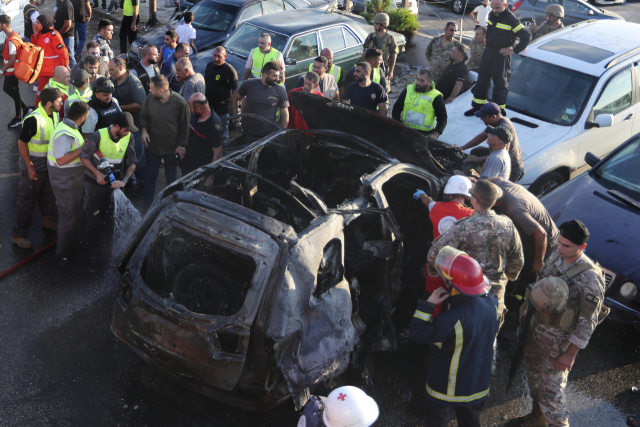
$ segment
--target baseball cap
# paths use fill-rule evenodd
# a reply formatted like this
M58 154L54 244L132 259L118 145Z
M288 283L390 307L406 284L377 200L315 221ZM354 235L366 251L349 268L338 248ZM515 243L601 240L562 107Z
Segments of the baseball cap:
M117 115L111 124L120 126L122 128L126 128L131 132L135 132L139 130L134 124L133 118L130 113L126 112Z
M501 109L500 108L496 103L492 102L487 102L486 104L482 106L480 110L475 112L474 115L479 118L486 117L484 116L491 115L496 115L501 113Z
M72 84L75 86L79 87L83 85L86 81L88 79L91 77L89 73L86 70L82 69L78 69L73 73L72 78Z
M486 133L496 135L503 143L508 144L512 142L513 138L511 131L505 127L501 126L493 127L488 125L485 130Z

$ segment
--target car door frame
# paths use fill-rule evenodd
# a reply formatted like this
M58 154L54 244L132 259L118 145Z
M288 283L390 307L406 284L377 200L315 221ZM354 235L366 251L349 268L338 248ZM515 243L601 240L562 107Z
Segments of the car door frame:
M348 25L342 24L338 24L330 26L318 30L318 34L321 40L322 48L325 48L320 32L323 30L340 27L343 32L343 39L345 44L345 48L336 51L332 51L334 55L334 65L340 66L342 69L342 73L344 73L353 66L352 61L359 62L359 58L362 54L362 46L363 40L361 40L358 34L351 29ZM358 40L360 43L351 47L347 47L347 40L344 31L347 31ZM351 48L354 52L353 54L347 53ZM340 59L335 59L337 55Z
M286 68L286 77L285 84L287 91L288 91L294 88L299 77L308 71L308 65L313 62L314 57L298 61L296 60L296 65L288 65ZM324 28L315 28L313 29L307 30L290 36L283 50L284 59L290 58L286 55L288 55L294 40L300 37L307 35L311 33L315 33L318 44L318 56L322 49L320 40L319 31ZM293 74L288 71L293 68Z

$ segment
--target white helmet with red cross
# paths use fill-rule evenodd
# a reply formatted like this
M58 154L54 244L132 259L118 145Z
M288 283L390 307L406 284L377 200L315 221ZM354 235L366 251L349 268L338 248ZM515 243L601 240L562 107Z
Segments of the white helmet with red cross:
M328 427L369 427L378 419L379 413L379 408L375 401L359 388L350 386L345 386L334 389L327 397L323 414L323 422Z

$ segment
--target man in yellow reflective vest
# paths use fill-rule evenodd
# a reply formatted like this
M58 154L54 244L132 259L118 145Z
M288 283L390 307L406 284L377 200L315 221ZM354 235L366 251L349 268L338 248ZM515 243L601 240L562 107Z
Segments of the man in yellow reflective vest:
M73 94L68 97L64 104L64 118L68 117L69 106L77 101L82 101L87 104L91 99L93 92L90 85L90 75L85 69L78 69L73 74L71 83L72 83Z
M341 67L333 64L333 54L331 48L325 48L321 51L321 55L327 59L327 68L328 68L326 72L334 77L337 84L340 85L340 79L342 78ZM309 71L314 71L313 68L314 64L313 63L309 65Z
M54 71L54 75L44 87L59 89L63 94L62 105L59 111L58 120L64 117L64 108L65 102L68 98L69 94L72 93L72 88L70 91L70 72L68 68L64 66L57 66Z
M20 180L18 190L17 214L11 235L11 240L23 249L33 248L32 244L26 237L31 225L31 221L34 209L37 201L43 219L42 228L57 231L57 225L52 218L55 208L55 197L51 187L47 166L47 155L49 141L58 123L58 113L62 105L63 94L60 90L52 88L44 88L40 94L41 101L39 106L23 120L21 133L18 141L19 155Z
M259 36L258 43L258 47L252 49L247 60L243 76L243 81L246 81L250 78L256 78L260 79L262 76L262 69L265 64L269 62L277 62L281 67L279 84L283 84L285 80L285 66L283 54L271 46L271 36L267 33L263 33Z
M87 216L87 237L91 249L90 254L89 271L94 274L97 270L97 257L98 253L110 255L107 249L107 240L101 239L100 229L104 222L109 229L113 229L114 211L114 198L113 191L124 187L134 172L138 161L136 155L134 147L135 143L131 133L138 130L130 113L126 112L117 115L109 127L100 129L89 136L80 155L80 160L86 167L84 179L84 187L85 191L84 206Z
M416 80L413 84L406 87L400 94L392 110L392 118L421 133L427 137L429 141L434 141L443 133L447 123L447 113L444 100L442 94L435 88L435 84L432 82L430 72L426 69L421 69Z
M61 267L67 269L71 268L70 255L72 248L73 242L77 240L75 235L81 211L81 205L84 193L83 181L85 167L79 158L84 145L84 139L79 129L88 117L90 108L85 102L75 102L67 110L67 118L58 124L54 131L48 146L47 161L48 171L59 214L58 223L57 249L56 256Z
M140 19L139 14L139 0L124 0L122 8L123 8L123 18L121 24L119 33L121 53L125 55L128 51L128 45L137 39L137 25Z

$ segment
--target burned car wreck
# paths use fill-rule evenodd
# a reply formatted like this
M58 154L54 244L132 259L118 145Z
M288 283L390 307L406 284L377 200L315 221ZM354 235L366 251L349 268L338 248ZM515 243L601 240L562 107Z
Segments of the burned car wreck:
M292 101L312 130L277 130L263 138L246 132L231 142L220 160L201 168L166 188L157 198L118 261L122 279L112 321L112 332L144 359L178 381L208 396L245 409L268 409L292 397L297 410L302 407L318 384L328 387L347 370L350 364L368 374L372 351L395 351L396 345L392 312L407 286L424 287L420 273L432 236L427 211L410 197L418 187L439 199L449 170L461 166L463 154L437 146L429 147L423 136L390 119L383 119L366 111L300 92L292 95Z

